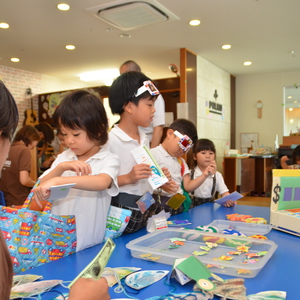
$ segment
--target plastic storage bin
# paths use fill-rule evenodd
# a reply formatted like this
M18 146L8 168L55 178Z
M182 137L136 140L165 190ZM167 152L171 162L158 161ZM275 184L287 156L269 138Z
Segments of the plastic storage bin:
M182 258L191 256L194 251L202 251L199 246L206 246L207 241L218 243L217 247L213 248L205 255L196 257L209 268L212 273L225 274L237 277L251 278L255 277L271 257L278 246L273 241L234 236L214 233L201 232L196 230L188 230L182 229L168 228L147 234L128 243L126 247L131 250L131 255L136 258L172 265L177 258ZM220 260L219 257L226 255L230 251L236 251L237 244L246 244L250 247L248 253L258 253L264 251L268 252L264 256L260 257L258 261L254 264L244 263L246 257L244 253L237 255L232 255L233 259L229 261ZM174 249L168 248L172 243L171 238L181 238L185 239L184 245Z
M214 220L213 222L208 225L208 226L212 226L216 227L219 231L221 234L223 230L228 229L233 229L241 232L248 236L255 235L265 235L269 233L272 228L272 225L267 224L263 224L249 223L236 221L222 220Z

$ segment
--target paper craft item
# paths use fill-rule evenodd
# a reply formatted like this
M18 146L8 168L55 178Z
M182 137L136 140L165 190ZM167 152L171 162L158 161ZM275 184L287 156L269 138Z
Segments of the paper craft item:
M168 181L167 177L166 177L158 164L150 152L150 150L145 146L140 146L130 151L137 164L142 164L140 163L149 164L151 169L152 169L152 173L148 180L150 184L153 189L156 189L160 187Z
M229 200L236 201L241 198L244 196L236 191L227 196L220 198L216 200L215 199L215 203L218 203L220 205L224 205L224 203L225 203Z
M102 273L102 277L106 278L109 287L111 287L115 285L118 281L117 282L117 278L120 280L132 273L139 271L142 268L130 267L118 267L116 268L105 268L104 272Z
M82 278L92 278L96 280L100 278L109 259L111 255L115 248L115 243L109 238L103 246L100 251L96 256L79 275L70 283L68 287L71 288L71 286L75 283L77 279Z
M136 203L138 206L142 214L154 203L155 203L155 200L153 198L151 193L149 192L148 192L142 196Z
M165 203L169 206L176 210L178 209L185 200L187 198L183 195L178 193L174 195Z
M55 186L51 186L49 190L50 192L50 197L46 200L51 201L58 199L63 198L64 198L68 195L70 188L71 188L77 184L74 183L70 183L72 184L67 184Z
M205 265L199 260L193 256L190 256L177 265L176 268L178 269L187 276L196 281L197 286L201 289L205 291L210 291L215 289L215 285L209 278L213 277L215 279L219 281L224 281L223 279L213 273L211 273Z
M40 279L44 278L40 275L37 275L26 274L22 275L14 275L13 278L13 286L19 285L21 284L25 284L31 282L33 282L39 279Z
M168 227L167 223L167 219L170 217L170 213L163 210L157 214L153 216L148 219L147 226L146 228L148 232L153 232L157 230L166 228Z
M169 272L170 271L159 270L151 271L153 270L149 270L145 271L142 271L133 273L127 276L125 280L126 285L134 289L139 290L152 284L160 280L166 276Z
M177 265L186 259L187 258L179 258L181 259L177 259L174 261L173 268L172 272L171 277L176 279L181 285L184 285L192 280L192 278L191 278L186 275L181 271L177 268L176 267Z
M25 284L21 284L13 287L11 291L10 299L25 298L27 298L42 293L63 282L63 280L45 280L47 281L30 282Z
M167 221L168 226L171 227L175 227L188 225L193 224L190 221L186 220L169 220L171 221Z
M266 300L270 299L271 300L285 300L287 295L288 294L284 291L265 291L263 292L259 292L259 293L247 296L247 299L250 300L259 300L261 299Z

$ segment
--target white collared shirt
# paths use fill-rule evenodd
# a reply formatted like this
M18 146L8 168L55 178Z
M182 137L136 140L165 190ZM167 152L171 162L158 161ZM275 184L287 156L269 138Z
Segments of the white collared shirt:
M54 200L51 212L57 215L75 215L76 219L77 247L76 252L102 242L104 237L106 226L106 220L112 196L116 196L118 192L117 176L119 168L119 160L117 155L111 153L102 148L100 151L86 161L92 168L92 175L97 175L102 173L107 174L111 177L113 181L110 188L100 191L92 191L75 189L71 188L69 193L66 198ZM72 150L68 149L60 154L49 169L40 176L43 177L56 167L59 163L67 161L74 161L78 160L76 155ZM75 172L71 171L65 171L61 176L77 176Z
M188 166L183 158L181 158L184 168L183 177L181 173L182 167L182 166L179 162L177 157L173 157L165 150L161 144L160 145L154 148L150 149L152 154L157 162L161 168L164 167L168 168L169 171L172 177L172 180L176 182L178 185L178 193L183 194L183 191L181 187L182 182L185 175L190 173L189 167ZM168 196L172 196L164 191L162 191L161 195Z
M136 164L136 163L130 151L141 145L145 145L149 148L149 141L146 135L140 128L138 129L140 137L140 143L136 140L127 135L123 130L118 127L118 125L114 125L114 126L109 133L109 137L108 141L106 145L107 149L111 152L117 154L120 160L120 166L119 175L128 174ZM130 184L124 185L119 187L119 191L122 192L135 195L144 195L148 191L152 194L153 190L149 183L147 179L141 179L134 184Z

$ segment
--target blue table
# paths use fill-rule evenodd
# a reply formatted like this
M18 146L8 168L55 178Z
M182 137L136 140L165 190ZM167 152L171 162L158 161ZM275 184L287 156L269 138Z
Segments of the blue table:
M245 279L245 285L247 289L247 295L268 290L279 290L287 292L287 299L292 300L299 299L299 288L297 282L300 269L300 258L298 257L299 237L275 230L271 230L267 237L279 246L271 258L255 278ZM23 273L28 273L42 275L44 279L61 279L65 281L70 281L74 279L94 257L100 250L103 244L99 244L54 262L48 263ZM193 225L185 226L191 229L201 225L207 225L215 219L219 219L224 220L226 214L236 213L245 214L249 214L255 217L262 217L268 220L270 208L238 205L232 208L228 208L222 207L217 204L208 203L192 209L188 212L172 217L172 219L187 219L191 221ZM143 229L135 233L122 236L114 240L116 244L116 248L108 263L108 267L138 267L144 270L167 270L171 271L172 266L155 262L151 262L131 257L130 250L126 248L126 243L145 234L147 230ZM140 299L145 299L153 296L164 295L168 293L170 289L162 280L153 285L139 291L139 294L131 294L131 296ZM189 283L182 286L175 280L171 278L171 283L177 287L175 293L191 291L194 283ZM121 298L128 298L122 293L117 295L114 291L114 287L111 287L110 294L112 299ZM43 299L50 299L54 297L49 295L43 295ZM55 288L62 292L68 291L61 287ZM233 277L221 275L223 279L228 279Z

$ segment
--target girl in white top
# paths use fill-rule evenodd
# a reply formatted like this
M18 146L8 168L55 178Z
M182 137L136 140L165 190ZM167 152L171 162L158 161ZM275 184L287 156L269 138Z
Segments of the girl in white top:
M226 196L230 194L228 189L225 183L221 173L216 170L216 162L215 164L216 151L214 143L208 139L199 139L194 147L194 152L193 157L195 161L196 166L192 173L192 179L202 177L202 182L199 187L194 190L193 194L192 207L208 202L214 202L215 193L218 192L222 197ZM229 207L234 205L234 201L229 200L223 205Z
M49 169L40 177L40 184L35 191L35 201L47 200L50 195L49 188L53 186L72 183L76 184L70 191L67 197L53 201L52 213L59 215L75 215L76 219L77 246L76 250L78 251L102 242L104 237L106 224L106 218L111 200L111 196L116 196L118 192L117 177L119 169L119 160L117 155L111 153L103 148L108 138L108 122L105 110L99 98L82 89L66 96L56 110L53 117L54 123L60 130L69 149L60 154ZM47 202L43 201L43 205Z

